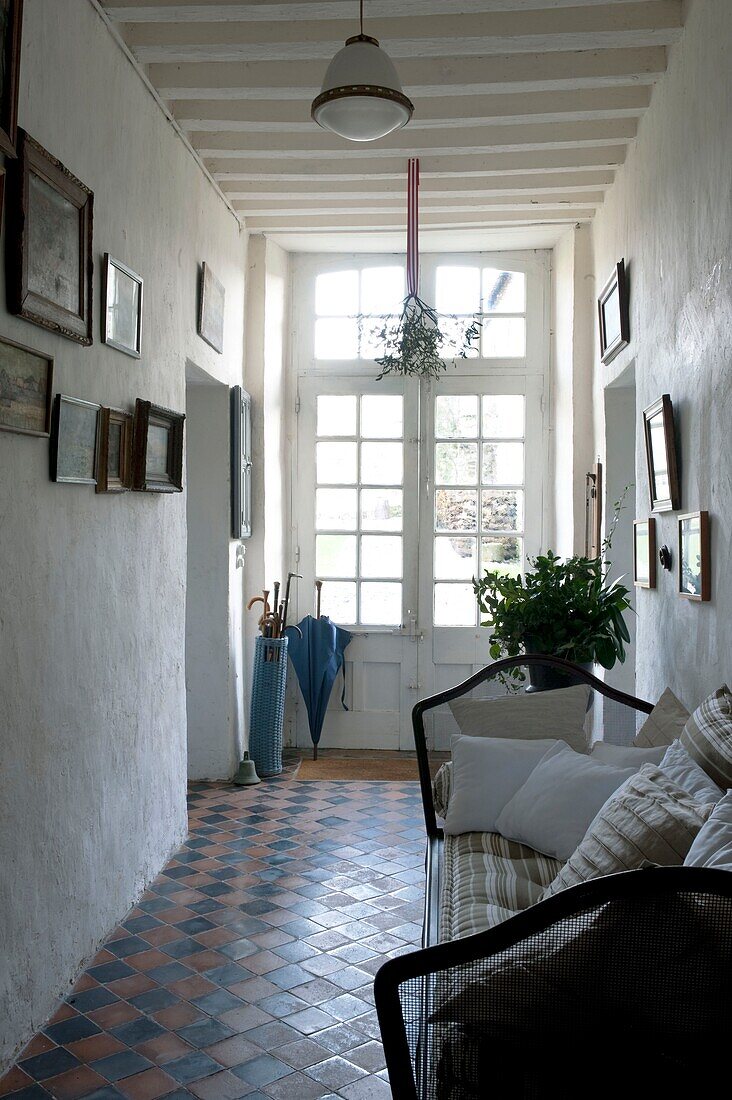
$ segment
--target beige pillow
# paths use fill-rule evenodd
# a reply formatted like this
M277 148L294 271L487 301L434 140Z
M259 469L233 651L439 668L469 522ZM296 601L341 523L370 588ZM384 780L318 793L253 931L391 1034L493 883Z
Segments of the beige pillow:
M537 739L563 740L577 752L586 753L588 749L588 736L584 728L590 689L585 684L551 691L509 695L487 700L456 699L448 704L462 733L466 735L530 740Z
M713 804L703 806L693 801L685 791L653 764L645 764L610 797L591 823L585 836L555 879L542 893L542 900L562 890L588 880L627 870L638 869L646 863L667 866L682 864L697 834L713 809Z
M689 712L671 690L667 687L641 727L636 736L633 743L636 747L649 748L668 746L679 737L689 717Z
M688 719L680 736L681 743L695 762L705 771L708 776L724 790L732 788L732 695L727 686L723 685L703 702Z

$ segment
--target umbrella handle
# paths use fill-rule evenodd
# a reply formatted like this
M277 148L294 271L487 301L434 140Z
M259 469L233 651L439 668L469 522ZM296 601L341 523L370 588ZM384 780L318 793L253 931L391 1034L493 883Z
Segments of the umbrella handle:
M321 600L322 586L323 584L322 580L315 580L316 598L316 619L320 619L321 615Z
M298 635L302 640L303 635L301 630L299 626L291 624L284 628L283 634L284 633L289 630L293 630L297 631Z

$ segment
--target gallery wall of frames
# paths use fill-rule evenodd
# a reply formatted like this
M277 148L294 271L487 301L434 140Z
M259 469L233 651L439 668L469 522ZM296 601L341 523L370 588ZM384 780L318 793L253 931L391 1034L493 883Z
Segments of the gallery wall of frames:
M4 69L0 91L0 149L6 161L0 171L0 213L5 221L5 262L8 311L33 326L43 327L88 349L94 344L93 309L95 258L100 272L98 291L102 297L100 340L123 355L144 360L143 276L137 273L140 258L112 256L93 235L94 194L72 171L17 124L18 87L22 46L22 0L14 0L8 5ZM0 332L0 430L49 439L49 475L55 483L93 487L97 493L173 493L182 492L185 414L138 397L131 408L108 407L88 400L82 395L57 392L53 357L33 347L31 327L27 341L10 340ZM210 267L203 261L199 266L197 334L221 355L224 350L225 289Z
M675 586L678 596L691 601L706 602L712 599L710 520L708 511L698 510L677 515L675 546L657 545L656 518L654 514L633 522L633 542L634 583L637 588L657 589L659 575L657 568L675 575ZM649 490L650 513L679 512L682 508L676 426L671 394L663 394L642 412L642 426ZM601 361L607 365L630 344L630 289L625 260L621 258L598 297L599 344Z

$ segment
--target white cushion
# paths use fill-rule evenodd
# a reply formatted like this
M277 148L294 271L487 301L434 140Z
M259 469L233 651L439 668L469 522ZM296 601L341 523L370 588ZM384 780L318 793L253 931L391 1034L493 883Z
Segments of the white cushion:
M600 808L621 784L634 773L634 769L621 769L609 764L601 764L562 745L550 749L502 811L497 820L497 831L506 838L524 843L538 851L565 861L577 847Z
M676 783L655 765L645 763L639 772L635 773L609 798L591 823L585 836L555 879L544 891L542 899L581 882L607 875L640 868L649 863L662 866L681 865L712 809L711 805L703 806L695 801Z
M732 871L732 790L719 801L697 835L684 861L684 866L717 868Z
M590 754L592 759L601 763L614 765L618 767L634 767L638 769L645 763L659 764L666 750L663 746L656 748L640 748L633 745L629 746L614 745L603 741L598 741L593 746Z
M496 739L456 735L451 738L452 760L451 786L444 827L445 834L454 835L469 832L495 832L498 815L548 751L560 742L551 740Z
M585 684L551 691L509 695L486 700L455 699L449 705L462 734L470 736L501 738L515 738L524 740L547 739L564 741L578 752L587 753L587 735L584 728L590 689Z
M690 713L670 689L666 688L658 701L638 732L634 740L635 746L644 748L666 746L670 745L673 740L679 737L689 717Z
M660 769L672 779L698 802L703 803L717 803L722 797L724 793L692 758L679 740L675 740L667 749L659 765Z

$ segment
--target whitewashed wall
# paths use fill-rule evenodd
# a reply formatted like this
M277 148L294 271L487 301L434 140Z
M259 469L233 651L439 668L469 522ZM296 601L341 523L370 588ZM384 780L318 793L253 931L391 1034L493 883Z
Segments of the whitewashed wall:
M184 674L186 529L185 496L95 495L92 489L49 482L47 441L0 432L0 755L0 1067L37 1028L80 968L182 838L185 828L186 722ZM94 191L94 346L86 349L0 311L0 334L55 355L55 391L131 409L138 395L177 409L184 409L186 360L228 384L241 380L245 240L236 221L164 117L88 0L26 0L19 122ZM100 259L106 249L141 273L145 280L143 358L135 361L99 343ZM216 354L196 334L197 265L206 259L227 288L225 355Z
M694 604L675 595L676 576L659 570L658 590L638 592L637 690L648 698L657 698L668 683L690 707L732 675L732 448L729 437L732 420L732 146L730 124L732 113L732 4L727 0L697 0L686 6L686 25L682 41L672 49L667 70L641 123L638 139L594 223L595 288L602 286L618 259L625 257L630 283L631 345L608 367L600 367L598 349L595 354L595 432L600 450L604 436L602 389L635 360L638 416L636 439L636 516L649 514L648 485L639 412L666 391L671 395L676 413L683 511L708 509L712 520L712 603ZM677 513L657 516L658 541L675 549Z

